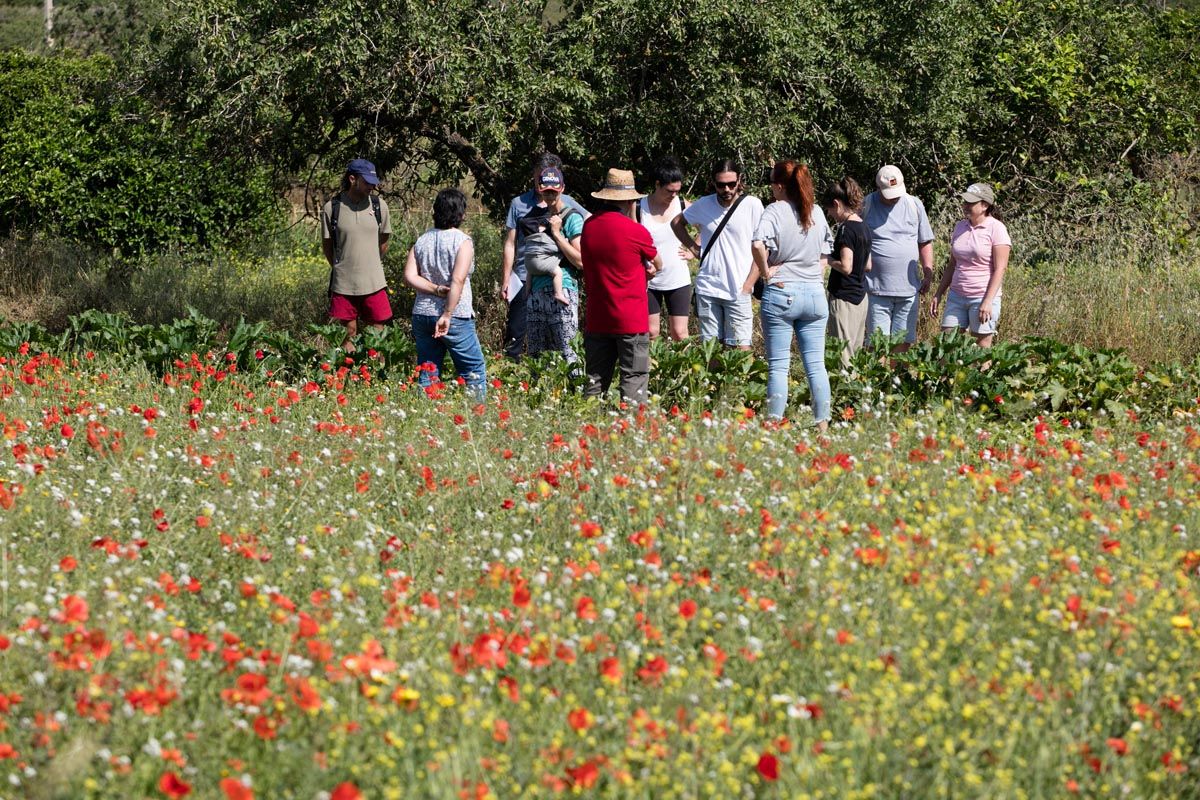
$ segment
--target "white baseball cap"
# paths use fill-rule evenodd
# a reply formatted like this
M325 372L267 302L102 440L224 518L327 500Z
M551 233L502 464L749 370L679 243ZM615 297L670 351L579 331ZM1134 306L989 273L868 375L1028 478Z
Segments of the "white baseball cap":
M888 200L894 200L906 194L904 178L899 168L893 165L884 165L877 173L875 181L878 189L883 197Z

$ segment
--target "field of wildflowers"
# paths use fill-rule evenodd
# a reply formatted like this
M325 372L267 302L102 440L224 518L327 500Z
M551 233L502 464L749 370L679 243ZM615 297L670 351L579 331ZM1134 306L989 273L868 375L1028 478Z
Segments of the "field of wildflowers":
M1128 413L1091 427L1053 417L992 421L949 401L925 410L847 409L825 437L803 427L765 424L749 410L618 412L551 398L531 409L519 385L497 384L479 405L453 387L430 399L407 383L344 368L288 383L243 374L215 356L178 360L163 373L86 354L58 358L30 351L0 361L0 797L195 798L777 797L850 798L1195 797L1200 761L1200 435L1184 410L1144 423Z

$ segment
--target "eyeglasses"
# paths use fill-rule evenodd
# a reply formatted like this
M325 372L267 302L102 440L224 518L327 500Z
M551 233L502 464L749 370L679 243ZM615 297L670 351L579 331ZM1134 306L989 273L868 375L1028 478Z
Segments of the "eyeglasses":
M715 181L714 183L717 188L732 189L737 187L741 180L736 180L734 181L725 181L727 182Z

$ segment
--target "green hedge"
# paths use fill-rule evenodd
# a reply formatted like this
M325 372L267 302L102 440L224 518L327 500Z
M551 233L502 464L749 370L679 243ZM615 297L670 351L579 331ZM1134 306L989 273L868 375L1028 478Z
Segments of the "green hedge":
M0 54L0 233L32 229L130 253L172 245L208 246L226 240L247 224L267 220L276 203L267 174L250 163L213 155L210 139L199 126L184 127L152 109L126 87L119 87L117 70L108 58L45 57L11 51Z

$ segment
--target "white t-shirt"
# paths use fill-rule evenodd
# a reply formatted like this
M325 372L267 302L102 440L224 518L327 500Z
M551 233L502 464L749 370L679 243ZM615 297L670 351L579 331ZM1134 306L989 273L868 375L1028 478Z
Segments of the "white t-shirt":
M764 209L760 199L747 195L704 258L695 282L695 293L720 300L733 300L738 297L752 267L751 241ZM700 229L702 253L709 241L728 209L720 205L715 194L702 197L682 212L685 220Z
M691 275L687 262L680 255L680 243L671 226L671 220L681 212L681 200L676 196L672 200L664 214L665 221L653 217L648 205L648 198L641 198L641 223L651 235L655 247L662 260L662 269L648 282L648 290L669 291L691 284Z

